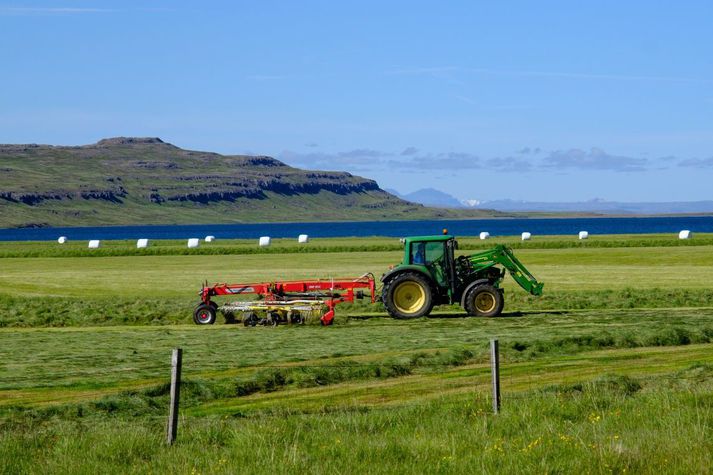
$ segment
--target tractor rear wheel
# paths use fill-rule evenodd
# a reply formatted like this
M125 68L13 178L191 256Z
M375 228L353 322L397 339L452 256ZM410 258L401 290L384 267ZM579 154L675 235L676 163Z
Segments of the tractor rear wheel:
M195 323L200 325L213 324L216 319L216 307L204 303L200 303L194 310L193 318Z
M429 314L433 307L433 299L431 286L426 277L416 273L406 272L396 276L385 285L382 296L382 299L389 314L394 318L403 319L418 318Z
M469 290L465 298L465 309L467 313L474 316L495 317L500 315L504 306L504 299L502 294L499 289L491 285L486 284L484 285L479 285Z

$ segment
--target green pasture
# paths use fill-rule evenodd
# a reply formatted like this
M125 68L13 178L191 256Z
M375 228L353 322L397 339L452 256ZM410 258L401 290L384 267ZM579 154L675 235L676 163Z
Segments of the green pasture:
M402 259L402 250L390 251L338 251L319 253L282 253L211 255L153 255L141 256L0 258L0 303L6 311L0 315L0 327L23 326L59 326L164 323L188 323L203 282L245 282L284 279L355 277L369 272L378 277ZM561 248L517 249L517 255L545 286L544 296L535 299L521 291L511 279L505 278L506 313L539 310L658 307L667 308L713 306L710 284L713 280L713 246ZM339 306L338 315L353 316L383 312L380 304L368 305L362 302L353 307ZM463 314L460 308L440 309ZM381 242L376 238L365 242Z
M322 253L306 253L223 255L116 256L88 258L68 257L7 258L0 259L0 294L15 297L132 297L159 298L166 297L185 298L198 291L202 282L243 282L284 279L327 278L362 275L367 272L379 276L402 259L401 248L391 251L349 251ZM517 255L538 278L546 283L546 291L553 292L585 289L598 290L669 288L686 289L709 289L713 274L713 245L676 247L517 249ZM507 288L515 284L506 279Z
M619 236L592 245L564 246L568 238L551 237L515 253L545 286L543 297L530 297L507 277L505 316L493 319L466 318L460 307L439 307L430 318L405 321L387 319L380 304L339 305L336 325L326 328L314 325L245 328L241 325L195 326L189 322L201 283L354 276L369 272L378 276L402 258L397 240L378 238L312 241L328 251L303 252L294 242L278 242L268 253L230 252L223 254L178 254L180 243L155 242L169 251L152 255L58 255L49 243L0 243L0 324L0 473L502 473L607 473L705 473L713 471L713 333L713 246L697 236L685 246L665 237ZM167 407L170 352L175 346L184 348L184 377L179 440L169 449L162 442ZM503 412L495 417L490 410L487 346L490 338L501 340ZM462 239L461 252L483 245L478 239ZM253 249L255 243L231 241L226 247ZM103 250L128 248L130 243L111 242Z
M145 473L149 472L252 473L336 472L341 473L461 473L511 471L519 473L577 472L584 463L591 473L707 473L713 468L711 428L713 423L713 311L650 311L607 315L536 315L480 321L473 319L435 319L407 322L373 319L327 328L312 327L245 328L227 325L212 327L128 327L1 330L3 364L0 370L0 452L4 473ZM169 449L163 444L170 348L184 347L182 413L177 444ZM502 374L503 410L498 416L491 415L486 344L490 336L498 336L503 346Z

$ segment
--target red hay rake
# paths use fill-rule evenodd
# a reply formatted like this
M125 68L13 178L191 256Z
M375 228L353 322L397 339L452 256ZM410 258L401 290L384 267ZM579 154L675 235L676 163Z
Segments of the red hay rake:
M334 318L336 305L343 302L353 302L357 299L370 298L371 303L376 302L375 280L373 275L369 273L356 278L349 278L285 281L242 284L217 283L211 286L204 285L199 294L201 301L194 311L194 321L198 324L214 324L218 309L227 315L242 313L242 321L247 327L259 324L274 325L281 323L304 323L307 316L317 315L321 314L320 320L323 325L331 325ZM215 296L238 296L240 295L257 295L259 300L251 301L237 301L224 304L220 306L211 299Z

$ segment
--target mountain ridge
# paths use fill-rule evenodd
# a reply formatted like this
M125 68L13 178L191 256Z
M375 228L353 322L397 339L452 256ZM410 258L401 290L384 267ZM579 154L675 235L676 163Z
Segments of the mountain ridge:
M483 211L464 212L429 208L403 200L382 190L376 181L339 171L301 170L265 155L228 155L182 149L157 137L114 137L100 140L94 144L71 146L27 144L0 144L0 227L147 224L179 224L271 221L417 219L458 218L499 215Z

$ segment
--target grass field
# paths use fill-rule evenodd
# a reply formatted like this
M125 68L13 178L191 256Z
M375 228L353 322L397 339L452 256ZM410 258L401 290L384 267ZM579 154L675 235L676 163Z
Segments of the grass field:
M505 316L495 319L464 318L458 307L439 307L432 318L404 321L386 319L379 304L338 307L337 324L326 329L315 325L248 328L221 324L206 328L188 324L201 282L380 274L402 256L388 239L338 240L311 243L330 250L188 255L107 255L88 258L55 255L48 244L0 243L0 262L0 422L0 473L295 473L425 473L513 472L518 473L704 473L713 471L713 279L713 246L704 239L683 246L661 242L665 237L601 237L598 245L569 247L564 238L551 237L516 254L545 285L543 298L529 297L507 279ZM169 449L162 444L171 348L184 348L182 415L178 443ZM504 411L495 417L489 412L487 344L494 336L501 341ZM462 253L482 243L464 239ZM223 244L248 249L249 243ZM179 244L156 243L168 249Z

